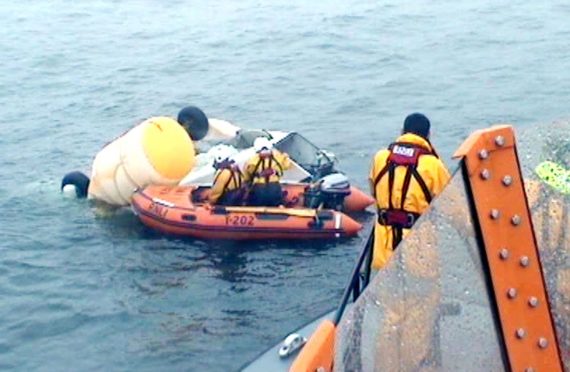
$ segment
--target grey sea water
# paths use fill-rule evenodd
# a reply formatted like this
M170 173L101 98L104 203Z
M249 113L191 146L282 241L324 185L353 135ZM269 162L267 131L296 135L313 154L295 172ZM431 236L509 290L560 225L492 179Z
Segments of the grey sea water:
M570 4L566 1L322 1L110 1L24 1L0 3L0 369L27 370L234 370L290 331L335 305L365 236L341 242L313 243L269 242L246 244L169 239L145 230L129 212L110 217L97 217L87 203L63 199L59 193L60 178L71 169L88 172L93 155L107 142L141 120L154 115L175 115L180 108L191 103L200 107L210 116L227 119L243 126L298 131L323 148L336 152L341 167L356 185L364 188L371 155L395 137L406 114L418 110L427 114L433 122L433 141L449 164L452 151L471 130L497 122L512 122L520 127L568 116L570 85Z

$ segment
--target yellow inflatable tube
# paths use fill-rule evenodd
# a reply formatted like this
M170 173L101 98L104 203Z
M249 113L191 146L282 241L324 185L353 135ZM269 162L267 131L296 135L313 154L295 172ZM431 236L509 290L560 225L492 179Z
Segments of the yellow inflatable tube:
M176 184L193 168L195 161L195 151L192 140L186 131L176 120L166 117L152 117L131 129L107 145L96 155L92 165L92 171L87 196L91 199L101 200L111 205L122 206L129 205L134 190L152 184L172 185Z

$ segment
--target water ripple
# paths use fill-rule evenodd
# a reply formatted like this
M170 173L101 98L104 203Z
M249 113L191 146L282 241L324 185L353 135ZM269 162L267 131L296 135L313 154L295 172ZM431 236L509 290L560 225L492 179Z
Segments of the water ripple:
M60 370L70 366L78 370L232 370L299 325L335 305L365 235L341 242L204 242L199 240L166 238L145 229L128 211L106 216L98 215L89 203L64 200L58 193L62 175L74 169L88 173L93 155L106 143L149 115L175 115L180 107L191 103L202 107L209 116L226 118L243 125L298 131L338 155L341 167L356 185L366 189L370 157L398 134L404 116L411 111L425 111L433 121L434 140L445 160L472 129L500 121L514 121L519 126L568 116L567 99L569 5L563 1L544 3L522 1L436 2L383 1L309 2L304 1L170 2L158 8L154 2L30 0L0 6L3 21L0 134L0 224L2 231L0 247L0 369ZM372 215L358 216L365 225L372 223Z

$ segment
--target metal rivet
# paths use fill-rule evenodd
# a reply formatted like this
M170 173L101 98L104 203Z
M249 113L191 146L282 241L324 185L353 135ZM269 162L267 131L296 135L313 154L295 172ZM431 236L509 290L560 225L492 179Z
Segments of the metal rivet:
M479 151L479 158L482 160L487 159L489 155L487 150L483 149Z
M516 333L516 337L520 339L524 338L526 334L525 330L522 328L518 328L520 329L517 329Z
M489 170L485 169L483 169L480 174L481 178L485 180L488 180L490 178L490 174Z
M523 267L527 267L529 265L530 261L528 257L526 256L522 256L520 259L520 265Z
M504 146L505 142L505 138L502 136L497 136L495 139L495 144L500 147Z
M496 209L492 209L490 215L492 219L498 219L500 216L500 211Z
M322 367L318 367L316 370L316 372L326 372L326 369L325 368L321 366Z
M502 260L506 260L509 256L509 251L505 248L504 248L500 250L499 255Z
M543 349L545 349L548 345L548 340L546 338L542 337L538 339L538 346Z
M512 177L508 175L506 175L505 177L504 175L502 182L504 186L510 186L512 183Z
M518 215L514 215L511 219L511 223L515 226L516 226L520 225L521 221L521 217Z
M537 298L533 296L531 297L530 297L528 301L529 305L530 306L534 308L537 307L539 302Z
M534 368L530 367L529 367L525 369L525 372L533 372L535 371Z
M510 299L514 299L517 295L517 290L514 288L509 288L507 292L507 295Z

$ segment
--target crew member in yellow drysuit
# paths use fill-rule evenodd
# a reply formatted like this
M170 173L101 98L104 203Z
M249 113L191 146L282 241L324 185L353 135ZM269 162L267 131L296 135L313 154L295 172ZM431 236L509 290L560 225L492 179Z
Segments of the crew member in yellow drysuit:
M382 268L389 262L394 250L406 235L419 217L428 207L432 199L441 192L450 179L449 172L429 141L430 123L427 117L419 113L414 113L406 116L401 136L386 149L381 150L375 155L369 176L370 186L377 203L378 217L375 226L375 233L372 268L377 270ZM421 245L426 250L412 256L406 255L400 264L422 281L425 292L420 296L405 296L404 301L397 300L393 293L381 297L396 299L385 304L385 315L381 335L377 340L379 349L384 356L381 365L391 370L407 365L421 366L426 369L425 361L429 359L432 331L437 320L437 313L428 310L440 303L441 289L437 286L439 271L439 253L429 249L435 242L430 242ZM426 234L414 234L423 240L435 240L435 236L426 230ZM427 224L419 227L430 230Z
M230 206L233 205L242 205L244 194L244 188L243 175L238 166L223 148L219 153L215 155L214 166L216 168L216 172L208 200L209 203L214 204Z
M272 144L266 137L258 137L254 142L254 147L256 154L246 163L244 175L247 181L251 182L251 188L249 193L248 204L254 206L279 206L283 202L282 189L280 184L280 180L283 175L284 171L291 167L291 162L288 155L274 149Z
M429 141L430 123L427 117L419 113L414 113L405 118L401 136L386 149L380 150L374 157L369 178L372 193L375 197L378 210L378 216L375 226L375 235L372 268L379 269L385 266L391 256L394 249L407 234L409 230L422 213L426 210L433 197L440 193L450 178L449 172Z
M375 297L383 300L384 314L382 328L376 338L376 349L379 356L375 368L379 370L412 370L433 371L442 369L437 360L437 354L441 352L434 343L435 330L441 311L441 261L446 258L441 257L438 249L421 249L425 247L433 247L438 244L438 226L442 221L430 220L417 226L418 230L406 240L407 248L398 258L399 269L406 271L404 275L407 288L382 287L382 293L378 293ZM558 335L562 357L566 366L570 365L570 290L570 197L533 177L529 177L524 183L547 287L551 308ZM445 230L445 239L453 241L467 234L474 242L473 227L462 226L466 221L457 214L468 214L453 203L439 206L444 209L434 215L448 216L456 231ZM453 201L460 198L453 197L459 190L452 188L446 198ZM570 166L570 155L567 162L566 166ZM570 143L568 149L570 154Z

